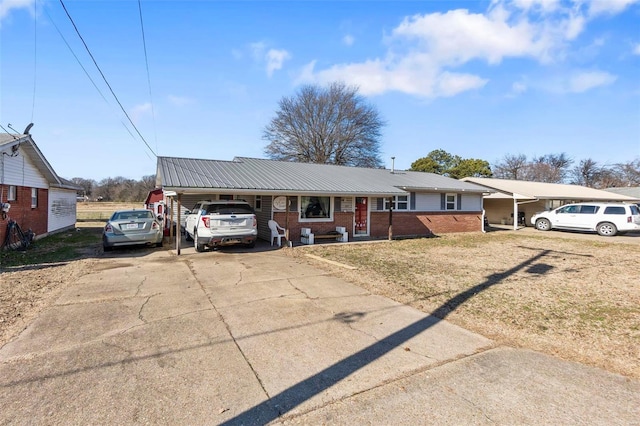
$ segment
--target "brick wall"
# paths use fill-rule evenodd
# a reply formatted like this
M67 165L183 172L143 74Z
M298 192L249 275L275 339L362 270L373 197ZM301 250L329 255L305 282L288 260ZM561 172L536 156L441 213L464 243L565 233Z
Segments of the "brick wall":
M6 234L8 220L12 219L17 222L21 229L26 232L30 228L37 236L47 233L48 207L48 189L38 189L38 205L34 208L31 207L31 188L18 186L16 200L8 202L12 205L5 220L0 215L0 245L4 242ZM8 191L8 187L4 186L0 192L3 196L2 202L6 202L6 195Z
M335 231L336 227L345 227L349 233L349 240L353 239L351 233L353 228L354 214L353 212L334 212L334 221L330 222L304 222L300 223L298 220L298 212L289 212L289 222L288 226L289 232L289 237L291 241L300 241L301 228L311 228L313 233L318 234L325 234L331 231ZM281 227L287 227L286 222L286 212L274 212L274 219Z
M430 236L444 233L459 232L474 232L481 231L482 212L462 212L458 213L442 212L419 213L413 212L403 212L393 211L393 236ZM389 211L384 212L371 212L371 218L370 231L371 237L378 238L388 237Z

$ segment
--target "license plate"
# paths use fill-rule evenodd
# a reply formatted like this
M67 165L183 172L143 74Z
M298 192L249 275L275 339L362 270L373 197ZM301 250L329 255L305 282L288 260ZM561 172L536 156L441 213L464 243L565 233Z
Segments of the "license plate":
M129 223L128 225L127 223L125 229L138 229L138 224L134 223Z

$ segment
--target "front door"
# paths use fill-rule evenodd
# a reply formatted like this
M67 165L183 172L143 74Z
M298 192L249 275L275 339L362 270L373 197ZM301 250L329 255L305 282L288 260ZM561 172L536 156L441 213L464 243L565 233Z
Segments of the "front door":
M368 226L368 198L364 197L356 197L355 225L355 235L369 235Z

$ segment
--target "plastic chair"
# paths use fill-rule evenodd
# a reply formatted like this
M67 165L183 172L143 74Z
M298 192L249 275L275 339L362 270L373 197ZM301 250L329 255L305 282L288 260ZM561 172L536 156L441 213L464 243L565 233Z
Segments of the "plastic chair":
M273 242L276 237L277 239L277 245L281 247L281 241L282 237L286 237L286 231L284 227L279 226L277 222L273 220L269 220L268 225L271 231L271 246L273 246ZM282 233L278 232L282 230Z

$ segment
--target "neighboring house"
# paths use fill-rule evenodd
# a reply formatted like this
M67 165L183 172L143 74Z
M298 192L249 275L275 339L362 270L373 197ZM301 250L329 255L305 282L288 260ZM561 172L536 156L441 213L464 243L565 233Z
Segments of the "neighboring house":
M640 201L640 186L635 186L637 187L617 187L607 188L606 191L634 198Z
M477 185L429 173L350 167L322 164L289 162L239 157L231 161L159 157L156 178L156 186L163 189L166 194L173 194L181 207L181 216L199 200L242 199L254 206L258 219L259 238L270 239L269 220L273 219L289 230L290 241L300 241L301 228L310 228L316 234L334 233L337 227L345 227L351 240L363 237L380 238L388 237L391 220L393 236L427 236L450 232L482 231L482 199L487 190ZM171 211L170 216L175 221L177 215Z
M601 190L575 185L536 182L489 178L474 178L468 177L461 180L477 184L495 192L484 197L485 214L490 224L504 224L513 225L515 230L520 225L531 226L530 219L536 212L548 210L573 202L589 201L636 202L637 198L630 197ZM519 221L513 221L514 217L519 218Z
M0 215L0 245L5 239L8 221L12 219L25 231L30 229L35 233L37 238L76 226L76 194L80 187L58 176L41 152L29 134L14 134L0 133L0 202L11 205L6 215Z

